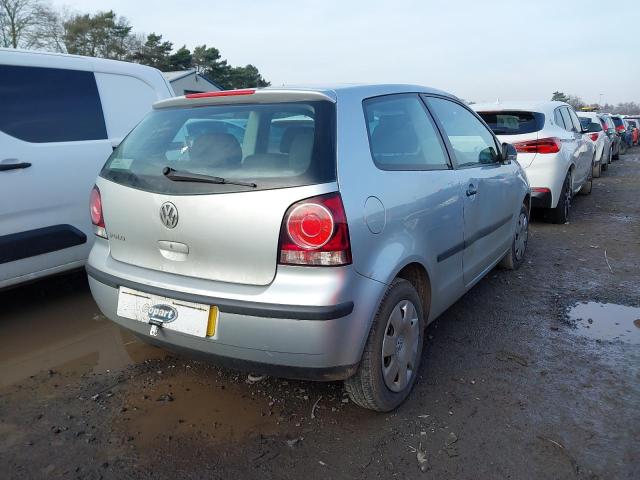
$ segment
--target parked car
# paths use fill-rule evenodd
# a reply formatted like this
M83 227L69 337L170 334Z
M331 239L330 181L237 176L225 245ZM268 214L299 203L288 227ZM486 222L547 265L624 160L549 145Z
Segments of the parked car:
M158 70L136 64L68 55L8 49L0 50L0 288L83 266L93 242L92 225L86 213L86 202L96 177L107 158L121 140L151 109L153 102L173 96L173 92Z
M103 168L92 194L91 213L97 237L87 265L91 291L104 315L154 344L203 356L231 367L295 378L327 380L345 379L350 398L360 406L381 411L392 410L406 398L416 381L421 361L425 327L499 263L515 269L523 262L528 236L530 193L525 173L516 161L513 147L501 144L479 117L457 98L436 90L415 86L381 85L312 89L279 88L215 92L161 101L116 150ZM176 133L190 120L246 119L243 141L222 133L195 138L182 159L167 160ZM282 139L277 152L271 136ZM280 124L291 123L283 133Z
M573 108L564 102L545 101L543 102L517 102L490 104L477 104L471 105L492 129L501 141L512 143L518 153L518 161L525 169L532 188L532 207L545 209L548 218L555 223L564 223L568 221L573 195L579 192L587 195L591 192L593 168L596 160L594 144L582 134L588 133L582 126Z
M638 144L639 130L639 123L637 120L630 118L624 118L624 123L627 128L628 136L628 140L629 146L634 146Z
M612 160L618 160L620 152L621 146L622 141L620 136L616 132L616 128L612 118L611 114L605 113L598 114L602 121L603 130L605 131L611 142L612 148Z
M595 112L578 112L579 118L583 128L587 130L587 138L590 138L594 143L596 154L596 160L594 165L593 176L597 178L601 176L601 171L606 170L611 162L612 154L611 141L603 129L603 123L601 118Z
M629 146L628 133L622 117L623 116L617 115L610 115L611 119L614 124L616 133L620 139L620 143L619 154L625 154Z

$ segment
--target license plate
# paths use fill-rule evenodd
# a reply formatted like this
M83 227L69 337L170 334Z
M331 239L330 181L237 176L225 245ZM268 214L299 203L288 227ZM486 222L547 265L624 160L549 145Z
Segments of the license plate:
M201 337L207 336L207 329L209 321L210 306L202 304L173 299L141 292L125 287L120 287L119 291L117 312L119 316L148 324L151 320L162 325L161 328Z

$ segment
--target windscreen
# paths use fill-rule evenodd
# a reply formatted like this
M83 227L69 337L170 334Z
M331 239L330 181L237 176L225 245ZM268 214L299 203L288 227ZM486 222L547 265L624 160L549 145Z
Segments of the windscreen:
M544 114L536 112L516 111L502 111L498 112L477 112L493 131L497 135L515 135L531 133L541 130L544 125Z
M131 132L112 154L101 172L101 176L117 183L150 192L179 195L219 193L289 187L335 181L335 108L333 103L325 101L264 104L221 105L154 110ZM164 176L166 166L176 171L222 178L230 182L237 181L255 184L256 186L175 181Z

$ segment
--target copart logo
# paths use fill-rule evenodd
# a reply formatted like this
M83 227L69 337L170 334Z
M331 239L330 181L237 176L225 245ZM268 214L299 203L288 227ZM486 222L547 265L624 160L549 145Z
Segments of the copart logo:
M169 305L163 304L157 304L150 307L148 311L148 315L149 319L165 323L170 323L177 319L178 313L176 309Z
M175 205L170 202L165 202L160 209L160 218L165 227L172 229L176 227L178 223L178 211Z

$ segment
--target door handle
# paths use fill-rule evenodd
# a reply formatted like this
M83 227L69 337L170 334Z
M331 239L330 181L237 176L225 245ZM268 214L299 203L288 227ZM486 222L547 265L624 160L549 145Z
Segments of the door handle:
M474 184L470 184L467 189L466 191L466 195L469 197L477 194L477 189Z
M20 162L18 163L0 163L0 172L12 170L29 168L32 164L28 162ZM9 160L15 160L13 159L6 159Z

